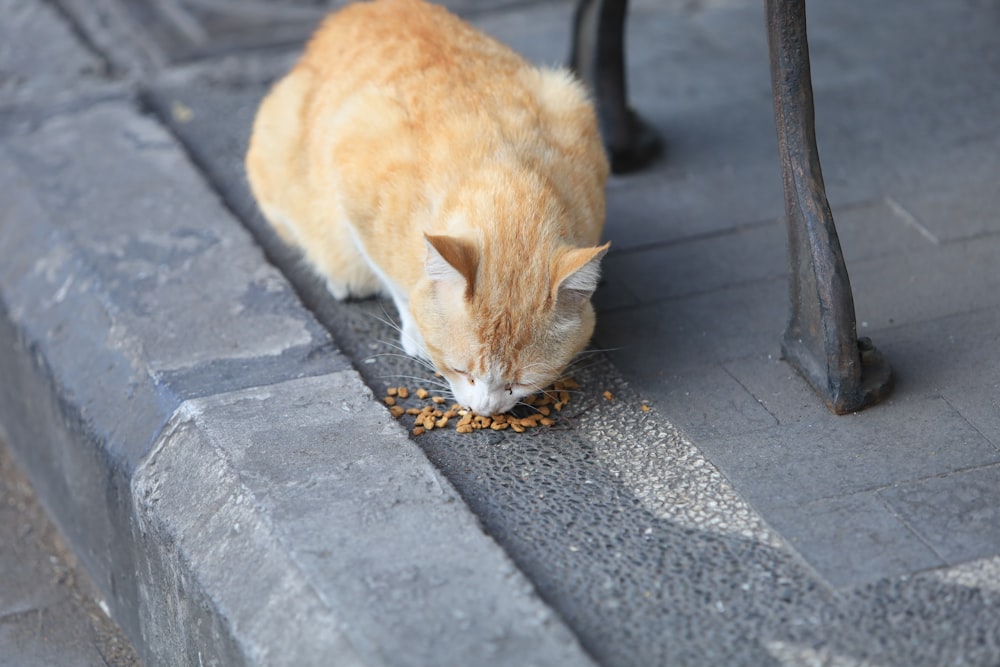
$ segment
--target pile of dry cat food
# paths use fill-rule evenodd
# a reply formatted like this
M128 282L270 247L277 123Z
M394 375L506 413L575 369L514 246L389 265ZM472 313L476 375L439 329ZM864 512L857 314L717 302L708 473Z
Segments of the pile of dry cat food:
M421 435L427 431L453 426L458 433L471 433L478 430L489 429L497 431L509 429L521 433L529 429L553 426L556 422L555 416L570 402L570 392L579 388L578 383L568 377L555 382L550 388L521 400L522 410L534 410L529 416L519 416L511 412L489 416L479 415L456 404L446 408L447 399L433 394L421 387L412 393L407 387L389 387L383 401L389 408L391 414L398 419L408 416L414 417L412 435Z

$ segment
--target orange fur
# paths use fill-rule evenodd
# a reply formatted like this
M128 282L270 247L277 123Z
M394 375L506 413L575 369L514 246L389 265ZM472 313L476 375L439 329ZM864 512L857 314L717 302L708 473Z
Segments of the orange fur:
M553 381L593 334L594 314L589 302L606 246L598 246L605 215L604 188L608 170L593 111L580 84L565 71L535 68L509 49L438 7L418 0L381 0L351 5L330 16L317 31L297 65L265 98L256 118L246 162L249 181L263 213L284 240L299 247L338 299L383 293L394 298L402 321L402 342L407 352L430 359L451 384L457 399L483 414L508 410L517 399Z

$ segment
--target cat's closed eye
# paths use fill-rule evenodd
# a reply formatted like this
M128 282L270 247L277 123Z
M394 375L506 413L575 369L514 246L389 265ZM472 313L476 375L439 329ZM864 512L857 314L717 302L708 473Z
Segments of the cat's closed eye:
M467 371L464 371L459 369L451 368L452 372L464 378L471 385L475 385L475 379L473 375Z

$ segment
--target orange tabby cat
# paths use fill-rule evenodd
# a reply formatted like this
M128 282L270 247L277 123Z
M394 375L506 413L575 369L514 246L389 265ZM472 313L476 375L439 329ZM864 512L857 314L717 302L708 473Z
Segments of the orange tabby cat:
M450 384L457 401L483 415L505 412L523 397L551 383L587 343L595 325L590 299L599 278L599 263L608 246L598 246L605 215L604 190L608 169L593 110L580 84L565 71L535 68L508 48L477 31L443 9L417 0L379 0L343 8L324 22L294 69L265 98L256 118L246 162L250 183L263 213L284 240L299 247L338 299L384 294L393 297L401 319L401 341L406 353L429 359Z

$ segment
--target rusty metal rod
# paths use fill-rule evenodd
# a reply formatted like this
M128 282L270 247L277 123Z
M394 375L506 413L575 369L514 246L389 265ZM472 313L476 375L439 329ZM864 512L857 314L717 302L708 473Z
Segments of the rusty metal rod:
M789 244L791 313L783 342L783 355L814 388L830 409L839 414L859 410L883 398L891 386L892 373L888 364L867 339L858 340L852 290L839 240L825 190L816 142L813 99L806 28L805 0L766 0L766 11L775 117L782 168Z

